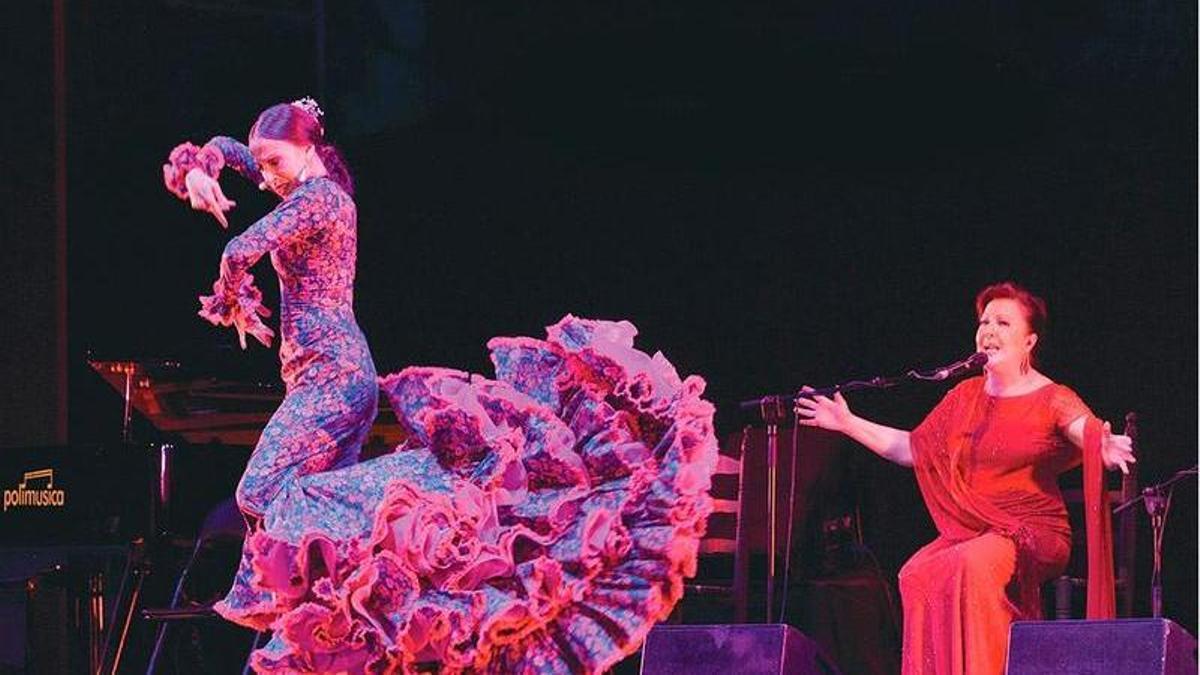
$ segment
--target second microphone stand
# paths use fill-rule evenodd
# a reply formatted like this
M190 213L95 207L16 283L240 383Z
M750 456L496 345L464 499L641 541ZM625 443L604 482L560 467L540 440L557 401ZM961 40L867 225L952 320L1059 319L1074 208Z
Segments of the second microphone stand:
M1118 505L1112 512L1116 515L1139 502L1143 502L1149 516L1152 530L1153 556L1153 565L1151 579L1151 609L1153 618L1162 618L1163 611L1162 600L1162 565L1163 537L1167 516L1169 512L1174 485L1186 477L1197 475L1197 466L1178 471L1169 479L1161 483L1144 488L1141 494Z

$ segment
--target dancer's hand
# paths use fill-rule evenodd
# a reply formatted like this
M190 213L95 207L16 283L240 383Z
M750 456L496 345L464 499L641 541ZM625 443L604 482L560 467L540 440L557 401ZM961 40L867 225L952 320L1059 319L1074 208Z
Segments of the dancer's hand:
M1132 439L1128 436L1112 434L1110 422L1105 421L1103 427L1103 434L1101 444L1101 456L1104 466L1108 469L1119 469L1125 474L1129 474L1128 464L1137 463L1133 451Z
M193 209L210 212L217 220L223 228L228 229L228 224L224 212L236 206L236 202L230 200L223 194L218 181L210 176L199 168L193 168L188 173L185 178L189 201Z
M825 396L806 397L798 399L795 404L795 412L799 417L799 424L806 426L814 426L836 432L845 432L849 422L853 416L844 398L840 392L835 392L833 399ZM812 391L812 387L804 386L801 391Z
M235 323L241 349L245 350L247 346L246 338L247 334L255 338L265 347L270 348L274 332L259 319L258 316L252 316L244 323Z

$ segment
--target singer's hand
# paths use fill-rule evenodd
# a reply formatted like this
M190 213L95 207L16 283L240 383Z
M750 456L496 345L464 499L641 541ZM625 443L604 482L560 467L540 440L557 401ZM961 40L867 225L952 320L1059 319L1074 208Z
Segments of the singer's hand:
M833 399L823 396L799 398L795 404L795 412L798 417L798 424L805 426L813 426L837 432L845 432L852 415L846 401L840 392L835 392ZM812 391L812 387L804 386L801 391Z
M1104 466L1111 470L1119 468L1125 474L1129 473L1128 464L1137 463L1134 455L1132 439L1126 435L1119 435L1111 433L1111 424L1106 421L1103 426L1103 434L1101 444L1101 455Z
M235 202L227 198L223 193L217 180L213 178L198 168L192 168L185 177L189 201L193 209L210 212L225 229L229 228L224 212L236 206Z

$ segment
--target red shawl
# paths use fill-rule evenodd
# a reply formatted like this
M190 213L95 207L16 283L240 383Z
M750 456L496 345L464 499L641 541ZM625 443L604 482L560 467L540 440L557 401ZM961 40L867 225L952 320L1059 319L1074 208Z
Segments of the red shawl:
M1101 453L1103 434L1102 422L1094 417L1089 417L1085 426L1083 454L1083 479L1088 571L1086 617L1090 619L1109 619L1115 617L1115 589L1112 546L1111 511L1108 492L1105 488L1104 469Z

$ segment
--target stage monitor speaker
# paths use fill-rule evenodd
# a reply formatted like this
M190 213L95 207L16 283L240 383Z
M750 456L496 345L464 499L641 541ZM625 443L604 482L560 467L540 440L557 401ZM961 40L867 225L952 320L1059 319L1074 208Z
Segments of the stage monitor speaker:
M1017 622L1011 625L1007 675L1181 675L1197 673L1197 644L1195 638L1178 625L1168 619L1120 619L1116 620L1070 620Z
M781 624L720 624L716 625L660 625L650 630L643 649L641 675L677 675L685 672L691 675L725 675L732 672L741 675L837 675L840 671L822 653L817 644L789 625Z

